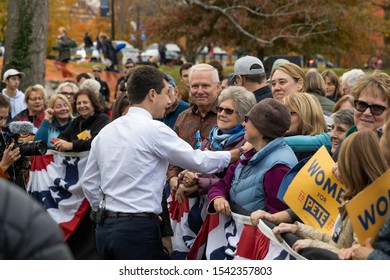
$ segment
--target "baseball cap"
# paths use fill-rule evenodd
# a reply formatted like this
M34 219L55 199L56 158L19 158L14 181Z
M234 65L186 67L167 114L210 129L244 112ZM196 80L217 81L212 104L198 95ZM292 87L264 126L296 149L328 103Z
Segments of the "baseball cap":
M245 56L240 58L235 62L234 67L234 75L254 75L265 74L265 72L263 64L260 59L257 58L252 56Z
M24 78L25 77L25 73L17 71L16 69L10 69L6 71L3 76L3 82L5 82L9 77L14 76L18 76L18 75L22 77L20 78Z

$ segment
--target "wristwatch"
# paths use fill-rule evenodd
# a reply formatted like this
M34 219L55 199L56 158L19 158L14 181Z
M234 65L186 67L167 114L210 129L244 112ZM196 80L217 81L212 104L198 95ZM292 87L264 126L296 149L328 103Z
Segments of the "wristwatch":
M243 147L239 147L238 149L240 153L240 156L245 153L245 149L244 151Z

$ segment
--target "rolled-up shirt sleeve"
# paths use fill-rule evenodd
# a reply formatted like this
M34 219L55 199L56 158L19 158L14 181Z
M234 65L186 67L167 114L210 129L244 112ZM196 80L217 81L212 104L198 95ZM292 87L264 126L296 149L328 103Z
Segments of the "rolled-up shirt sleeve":
M168 127L159 126L159 139L153 139L154 141L155 149L161 158L165 159L170 163L181 168L203 173L215 173L223 171L229 164L231 159L231 153L228 151L207 151L195 150L186 142L177 136L175 132Z

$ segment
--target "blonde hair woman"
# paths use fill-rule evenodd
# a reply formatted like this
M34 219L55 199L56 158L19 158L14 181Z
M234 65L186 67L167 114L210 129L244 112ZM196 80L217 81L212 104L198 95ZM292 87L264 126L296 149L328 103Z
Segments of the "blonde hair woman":
M45 89L40 85L39 84L28 87L25 92L25 103L27 104L27 108L15 116L11 121L27 121L31 122L34 126L33 132L31 133L35 134L40 126L44 118L45 102L45 94L46 96Z
M286 64L281 64L274 69L271 73L270 78L270 84L272 92L274 99L281 101L284 97L293 93L300 92L306 92L307 83L305 74L302 69L302 68L295 64L291 63L284 63Z
M327 132L327 128L321 106L316 98L307 93L295 93L295 94L284 97L283 101L291 111L292 122L290 128L287 132L287 136L296 135L314 135L322 133Z
M35 137L35 140L41 140L45 142L50 149L54 147L53 143L59 134L67 128L70 123L72 119L73 112L72 107L68 99L65 95L61 94L55 94L50 97L48 104L48 107L45 111L45 117Z
M290 110L291 112L291 124L289 129L286 134L286 136L301 135L308 135L312 136L321 134L327 132L327 127L323 113L322 109L318 100L313 96L307 93L296 93L284 97L283 101ZM311 152L295 152L295 153L299 161L310 156L314 153L313 151Z

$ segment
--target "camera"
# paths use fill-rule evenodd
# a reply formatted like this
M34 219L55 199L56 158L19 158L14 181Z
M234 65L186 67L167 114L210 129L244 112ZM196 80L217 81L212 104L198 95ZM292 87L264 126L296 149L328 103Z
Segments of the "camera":
M7 171L9 175L11 181L15 184L25 189L26 185L24 174L30 167L30 161L28 157L33 156L37 156L44 155L47 150L47 144L43 141L34 141L24 142L19 140L21 134L25 134L29 133L30 128L31 124L26 124L26 122L15 122L15 123L2 127L1 131L0 144L0 158L2 158L6 148L11 144L14 143L13 149L18 147L20 151L21 158L14 163Z
M14 149L18 147L19 147L20 151L20 155L23 157L44 155L47 151L47 146L46 142L42 141L34 141L24 142L19 140L20 136L19 134L12 133L6 128L8 127L3 127L3 135L4 145L5 147L1 146L1 152L0 152L2 155L5 149L7 147L12 143L14 143Z

